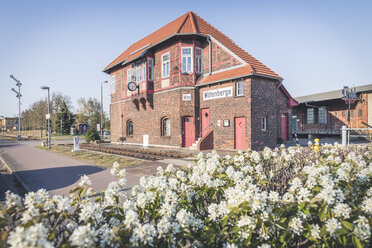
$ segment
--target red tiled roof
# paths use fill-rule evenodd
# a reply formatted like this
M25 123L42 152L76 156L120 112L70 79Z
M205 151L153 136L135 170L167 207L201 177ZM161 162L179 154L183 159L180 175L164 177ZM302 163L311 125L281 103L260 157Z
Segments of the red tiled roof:
M219 82L219 81L231 79L239 77L246 76L250 74L253 74L254 72L251 66L247 65L234 69L228 70L222 72L218 72L210 75L205 75L201 78L199 80L196 85L201 85L215 82Z
M212 26L196 14L190 11L159 29L151 34L133 44L118 57L107 66L104 71L116 65L125 61L130 61L138 57L144 50L146 46L151 46L158 43L167 38L175 34L188 34L193 33L197 34L210 35L247 63L248 63L244 70L240 68L231 70L236 72L240 71L245 73L245 70L250 71L252 73L270 76L280 78L280 76L235 44L232 40ZM220 78L223 75L230 75L227 71L218 73Z

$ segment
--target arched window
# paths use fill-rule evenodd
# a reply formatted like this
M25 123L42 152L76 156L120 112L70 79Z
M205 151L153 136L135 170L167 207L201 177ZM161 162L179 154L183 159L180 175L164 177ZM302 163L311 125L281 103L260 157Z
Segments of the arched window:
M133 122L130 120L128 120L127 123L126 132L127 130L127 136L133 135Z
M171 126L170 119L167 117L165 117L161 119L161 136L170 136L171 132Z

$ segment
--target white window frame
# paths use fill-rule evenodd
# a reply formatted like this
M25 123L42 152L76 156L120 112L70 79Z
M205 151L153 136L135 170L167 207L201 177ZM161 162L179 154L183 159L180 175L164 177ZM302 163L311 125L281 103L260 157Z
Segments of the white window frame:
M116 77L117 76L113 75L111 77L111 92L112 94L116 92Z
M131 82L132 77L131 68L127 69L127 83L128 85L130 81Z
M195 69L196 73L203 73L203 49L198 47L196 47L195 50ZM197 51L200 51L200 55L197 54Z
M319 108L318 111L318 123L321 124L327 124L327 110L325 106L323 106Z
M161 136L170 136L171 134L171 123L170 118L166 117L165 117L161 119Z
M170 75L170 53L168 52L166 53L161 56L162 58L162 68L161 66L162 74L162 78L165 79L163 78L168 78ZM166 60L163 59L165 58L163 57L168 56L168 59Z
M314 117L315 117L314 113L314 111L315 113L314 108L307 108L306 123L309 124L314 124ZM309 118L310 117L312 118Z
M261 130L263 131L267 131L267 117L266 116L262 116L261 123Z
M184 46L182 47L181 48L181 65L182 73L193 73L193 47L191 46ZM184 49L190 49L190 54L184 54ZM184 59L186 60L186 64L184 63ZM184 67L185 65L185 69Z
M236 83L236 96L244 96L244 81L240 81ZM243 92L239 92L240 88L242 91ZM241 89L240 87L238 86L241 86Z
M138 83L142 82L142 63L137 63L135 67L136 83Z
M152 58L148 58L147 62L148 68L148 79L149 81L153 81L153 76L154 72L153 67L154 69L154 59Z

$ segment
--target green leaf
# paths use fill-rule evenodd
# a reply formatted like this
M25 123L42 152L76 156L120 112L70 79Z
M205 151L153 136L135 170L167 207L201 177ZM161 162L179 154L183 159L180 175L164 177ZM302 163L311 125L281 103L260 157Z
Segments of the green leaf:
M353 235L352 240L354 247L359 248L363 248L359 240L355 235L354 237Z
M327 205L324 205L321 209L319 213L319 216L320 220L324 220L327 216Z
M341 221L342 226L346 229L346 230L351 231L353 230L353 226L350 222L346 221Z

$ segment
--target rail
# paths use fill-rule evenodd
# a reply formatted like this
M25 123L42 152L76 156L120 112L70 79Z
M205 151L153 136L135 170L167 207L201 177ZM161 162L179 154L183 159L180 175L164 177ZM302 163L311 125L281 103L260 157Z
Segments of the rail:
M209 125L202 130L202 132L200 132L199 137L200 138L202 138L202 135L204 132L205 131L208 129L210 128L208 127L213 127L211 129L212 131L214 126L213 123L210 123Z

